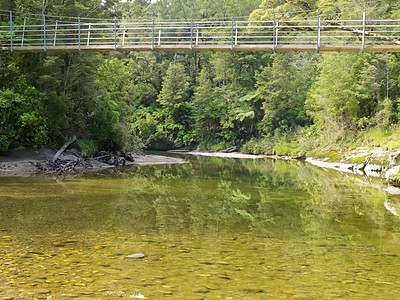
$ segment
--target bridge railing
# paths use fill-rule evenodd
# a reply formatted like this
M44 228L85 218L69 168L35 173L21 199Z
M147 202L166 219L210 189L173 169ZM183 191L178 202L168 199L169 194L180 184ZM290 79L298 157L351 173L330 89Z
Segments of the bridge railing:
M264 45L271 48L294 45L311 46L317 49L324 46L341 45L350 45L364 47L368 45L400 45L400 20L385 20L367 19L365 9L363 16L358 19L343 19L327 18L319 14L313 17L305 19L290 19L281 16L270 20L250 20L238 18L219 20L172 20L168 21L154 20L112 20L84 22L79 19L66 21L43 17L32 19L19 17L13 20L11 12L9 22L2 25L0 31L1 43L3 48L12 50L37 49L47 50L62 47L78 50L92 48L117 49L127 47L141 47L155 49L165 46L183 46L192 49L201 46L212 48L212 46L226 46L232 48L239 46Z

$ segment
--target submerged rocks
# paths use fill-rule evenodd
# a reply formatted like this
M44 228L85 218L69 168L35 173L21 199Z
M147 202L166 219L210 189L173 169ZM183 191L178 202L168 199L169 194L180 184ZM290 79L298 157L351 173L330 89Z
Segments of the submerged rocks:
M141 253L138 253L134 254L128 255L124 258L137 259L141 259L145 257L145 254Z

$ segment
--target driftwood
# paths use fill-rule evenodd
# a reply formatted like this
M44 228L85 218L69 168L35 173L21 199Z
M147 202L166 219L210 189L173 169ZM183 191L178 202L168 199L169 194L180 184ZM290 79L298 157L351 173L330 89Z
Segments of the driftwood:
M115 154L104 151L97 152L93 159L97 160L97 161L105 163L110 165L119 166L124 166L126 165L126 161L124 157L123 156L115 155Z
M66 150L69 145L73 143L76 139L76 136L74 135L72 136L68 139L68 140L57 152L54 156L52 160L53 163L55 163L59 156Z
M88 168L92 168L92 164L86 159L70 160L63 160L57 159L56 161L48 160L48 161L32 163L34 165L35 165L38 172L48 174L53 174L64 175L69 174L77 168L88 169Z
M129 154L121 153L115 154L105 151L101 151L96 153L93 157L89 158L79 158L75 160L64 160L60 159L50 160L42 162L32 162L33 165L35 165L38 172L46 174L51 174L66 175L72 173L78 169L82 169L80 170L95 168L96 166L96 161L101 163L110 165L115 166L125 166L127 161L133 162L134 161L133 157Z

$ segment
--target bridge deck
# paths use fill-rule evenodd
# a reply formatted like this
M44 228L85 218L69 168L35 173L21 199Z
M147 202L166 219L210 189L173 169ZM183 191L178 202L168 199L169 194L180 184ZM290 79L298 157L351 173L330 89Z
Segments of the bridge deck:
M317 46L305 45L278 45L274 47L271 45L237 45L232 48L230 46L220 45L207 45L193 46L193 47L185 45L162 45L151 47L153 46L117 45L116 48L112 45L95 45L93 46L47 46L45 51L52 52L102 52L117 51L121 52L126 51L170 51L174 52L187 51L226 51L269 52L273 51L282 52L400 52L400 45L367 45L363 47L354 45L330 45L332 46L321 45L318 50ZM44 52L44 46L25 46L23 47L14 47L12 51L23 52ZM10 50L6 47L3 47L3 50Z

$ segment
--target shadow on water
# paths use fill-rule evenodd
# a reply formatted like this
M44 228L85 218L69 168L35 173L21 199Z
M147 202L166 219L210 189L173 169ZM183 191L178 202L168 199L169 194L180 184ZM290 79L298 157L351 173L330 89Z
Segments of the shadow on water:
M373 188L356 184L345 175L312 167L304 163L258 159L229 159L185 156L189 164L131 167L116 175L99 176L93 175L71 178L38 177L25 179L0 178L0 297L35 297L39 295L58 297L123 297L157 299L167 297L177 299L262 299L266 297L293 297L310 298L400 296L400 276L398 272L400 249L400 221L397 213L400 209L397 199L387 199L384 194ZM145 253L144 259L130 259L125 256L136 253Z

